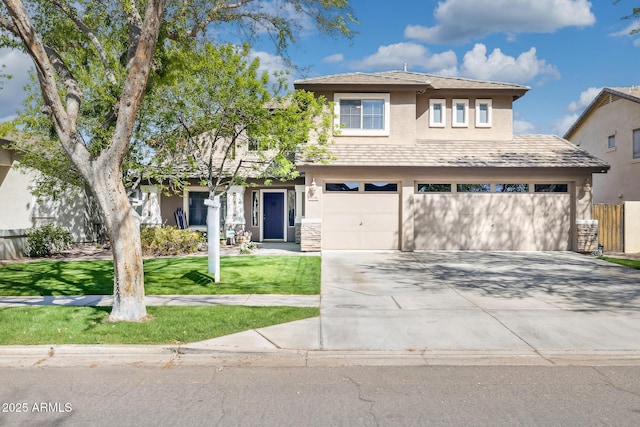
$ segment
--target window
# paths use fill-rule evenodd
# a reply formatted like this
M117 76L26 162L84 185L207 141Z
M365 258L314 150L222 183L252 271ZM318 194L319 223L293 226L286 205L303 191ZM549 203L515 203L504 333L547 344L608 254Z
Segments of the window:
M608 148L611 149L615 148L615 135L612 135L608 137Z
M334 99L335 103L336 125L340 130L340 135L362 135L385 136L389 134L389 115L390 95L387 93L371 93L367 94L349 93L336 93Z
M469 102L468 100L454 99L452 106L452 127L468 127L468 114Z
M364 183L364 192L397 192L398 187L397 183L379 182L375 182L371 183Z
M462 193L468 192L475 193L486 193L490 192L490 184L457 184L457 192Z
M327 192L355 192L359 191L359 183L355 182L347 182L343 183L326 183L325 188Z
M529 184L495 184L495 193L525 193L529 192Z
M446 120L446 100L442 99L430 99L429 104L429 126L434 127L444 127Z
M475 103L475 111L476 127L492 127L492 101L489 99L477 99Z
M633 131L633 158L635 159L640 158L640 129L637 129Z
M431 184L419 183L417 186L417 190L419 193L434 192L447 192L447 193L451 192L451 184Z
M204 200L209 198L209 192L188 192L188 203L189 207L188 212L188 222L189 226L206 226L207 208L204 204Z
M542 192L559 193L567 193L568 191L568 185L566 184L535 184L534 189L536 193Z

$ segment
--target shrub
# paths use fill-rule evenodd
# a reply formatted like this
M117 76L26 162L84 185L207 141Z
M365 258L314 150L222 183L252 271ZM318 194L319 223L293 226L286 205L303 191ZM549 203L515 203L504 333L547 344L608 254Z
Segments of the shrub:
M30 257L49 257L53 255L57 255L64 250L69 249L73 243L73 239L70 232L60 227L50 224L45 226L33 229L27 232L27 252Z
M198 251L199 247L203 242L203 235L195 231L178 229L175 227L164 226L160 227L143 227L141 230L141 239L143 256L166 256L188 254Z

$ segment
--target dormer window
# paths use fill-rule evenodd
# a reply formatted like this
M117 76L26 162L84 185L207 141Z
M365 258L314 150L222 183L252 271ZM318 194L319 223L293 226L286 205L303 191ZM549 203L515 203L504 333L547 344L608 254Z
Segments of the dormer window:
M452 103L452 127L468 127L468 121L469 99L454 99Z
M477 99L475 103L475 111L476 127L492 127L492 101L489 99Z
M446 99L430 99L429 104L429 127L445 127L446 117Z
M336 126L340 131L340 135L351 136L384 136L389 135L389 125L390 95L387 93L336 93L334 99L335 104Z

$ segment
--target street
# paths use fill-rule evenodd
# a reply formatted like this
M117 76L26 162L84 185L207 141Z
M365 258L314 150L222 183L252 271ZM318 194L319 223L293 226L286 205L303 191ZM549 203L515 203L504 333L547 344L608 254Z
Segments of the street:
M182 366L165 368L107 367L85 368L2 368L0 390L0 425L125 426L238 426L341 426L510 425L599 425L640 426L640 367L611 367L469 366L271 368Z

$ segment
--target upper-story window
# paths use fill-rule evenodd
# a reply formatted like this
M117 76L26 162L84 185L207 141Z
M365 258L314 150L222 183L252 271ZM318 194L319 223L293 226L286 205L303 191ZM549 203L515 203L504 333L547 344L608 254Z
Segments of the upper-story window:
M640 158L640 129L637 129L633 130L633 158L636 159Z
M452 127L468 127L468 121L469 99L454 99L452 103Z
M347 135L380 136L389 135L389 125L390 95L387 93L336 93L334 98L335 104L336 125L340 130L340 135Z
M446 99L430 99L429 104L429 127L444 127L446 120Z
M615 135L611 135L609 136L608 137L608 149L613 149L616 147L615 140Z
M492 127L492 101L489 99L477 99L475 102L475 123L476 127Z

